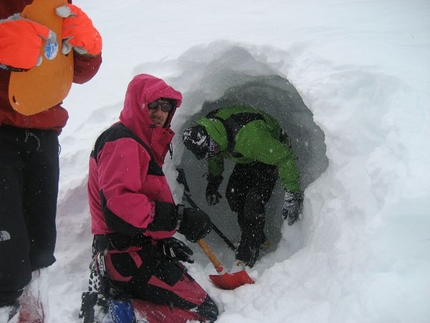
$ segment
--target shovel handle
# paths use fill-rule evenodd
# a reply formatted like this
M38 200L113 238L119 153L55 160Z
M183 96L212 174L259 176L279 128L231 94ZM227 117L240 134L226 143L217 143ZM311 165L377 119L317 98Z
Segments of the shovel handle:
M214 267L219 274L221 274L224 272L224 268L222 264L216 257L205 241L202 239L201 239L197 242L198 244L214 266Z

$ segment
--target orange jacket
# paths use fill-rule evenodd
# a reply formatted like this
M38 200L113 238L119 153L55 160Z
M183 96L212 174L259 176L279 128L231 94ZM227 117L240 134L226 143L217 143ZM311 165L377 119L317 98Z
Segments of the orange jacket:
M48 129L52 129L61 132L61 129L66 125L68 118L68 112L61 106L62 102L55 106L47 110L31 116L25 116L15 111L10 105L8 95L8 88L10 76L10 71L0 69L0 125L9 125L21 128ZM80 84L87 82L96 74L102 62L101 55L92 58L78 55L74 55L74 77L73 82ZM32 3L32 0L23 1L13 0L2 0L0 3L0 19L5 19L14 14L22 12L26 5Z

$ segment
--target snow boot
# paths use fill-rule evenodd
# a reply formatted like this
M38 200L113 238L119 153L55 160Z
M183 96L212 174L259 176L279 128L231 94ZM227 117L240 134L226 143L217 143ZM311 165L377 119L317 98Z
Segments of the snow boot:
M20 305L19 314L19 323L44 323L48 321L48 293L49 277L48 268L44 268L33 271L31 281L24 289L23 293L18 300Z
M235 260L233 263L233 264L230 271L228 272L231 274L245 270L246 270L246 264L241 260ZM249 267L248 268L249 270Z
M110 319L112 319L112 323L145 323L148 321L136 321L133 306L131 300L111 300L107 303L109 303L109 311ZM101 323L105 323L104 321Z
M260 249L260 240L253 237L249 237L243 234L239 245L236 252L235 259L240 260L244 263L251 268L252 268L256 261L259 255Z

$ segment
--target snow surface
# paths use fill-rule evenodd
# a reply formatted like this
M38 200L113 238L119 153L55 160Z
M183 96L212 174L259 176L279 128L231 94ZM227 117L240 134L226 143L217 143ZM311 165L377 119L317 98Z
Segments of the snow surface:
M271 202L274 206L272 219L277 225L268 228L276 239L271 250L248 272L257 282L231 291L218 290L207 277L215 271L201 251L193 245L196 262L188 270L218 303L221 313L217 322L224 323L280 322L301 323L430 323L430 156L430 80L430 2L426 0L343 1L339 0L189 1L131 0L123 1L75 0L90 15L104 38L103 64L95 79L84 85L74 85L65 103L70 113L70 119L60 138L62 147L58 226L57 262L50 269L50 323L77 322L81 294L87 287L91 244L90 221L86 193L88 155L98 134L118 118L128 81L138 73L149 73L164 79L184 94L184 101L171 127L178 133L199 113L203 102L219 99L231 88L250 81L275 76L288 81L296 88L309 112L313 114L311 125L322 136L316 136L314 172L306 188L303 220L289 228L275 212L279 186ZM184 149L176 137L173 158L166 163L165 171L177 201L181 201L182 187L175 182L175 168L183 163ZM211 232L208 242L224 264L229 267L233 259L231 251ZM204 180L196 181L190 175L191 192L199 204L205 185ZM235 218L225 217L219 226L235 240ZM204 206L218 225L217 212ZM194 160L198 172L203 164Z

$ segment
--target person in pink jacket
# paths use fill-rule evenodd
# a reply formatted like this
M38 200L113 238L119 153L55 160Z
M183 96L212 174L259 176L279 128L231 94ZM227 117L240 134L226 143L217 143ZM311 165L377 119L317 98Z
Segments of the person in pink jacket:
M106 269L104 275L107 279L102 287L104 296L109 299L128 298L145 300L153 304L152 308L170 317L166 322L185 322L190 319L202 322L214 322L218 315L218 309L214 302L187 272L185 266L179 261L194 262L191 258L192 251L185 243L173 237L176 232L183 234L188 241L197 242L211 231L212 226L209 216L201 210L175 204L171 191L162 169L166 154L171 150L171 143L174 133L169 127L176 110L182 102L182 95L162 80L148 74L139 74L129 83L119 120L99 136L92 151L89 166L88 192L94 239L93 251L98 255L102 254Z

